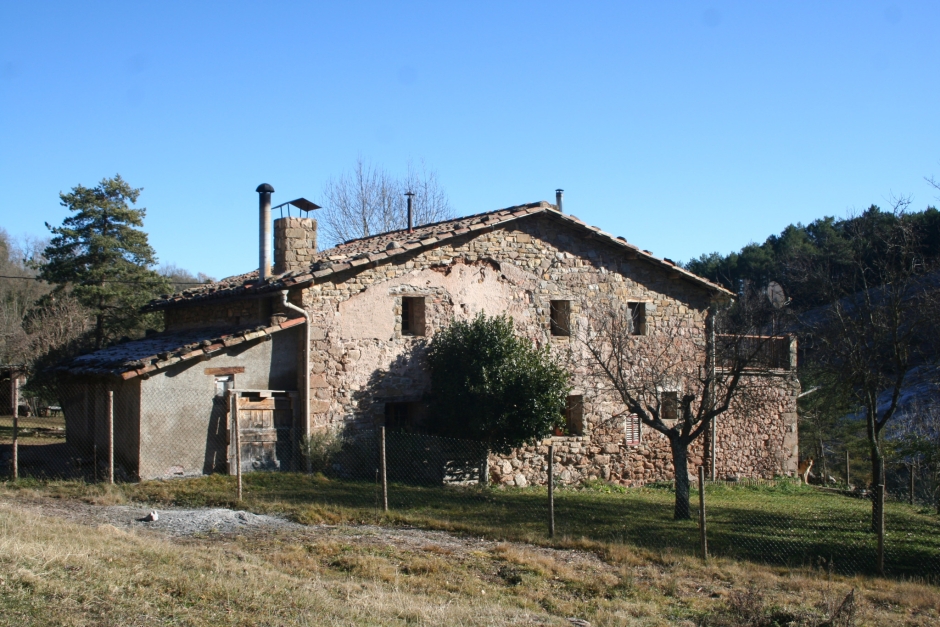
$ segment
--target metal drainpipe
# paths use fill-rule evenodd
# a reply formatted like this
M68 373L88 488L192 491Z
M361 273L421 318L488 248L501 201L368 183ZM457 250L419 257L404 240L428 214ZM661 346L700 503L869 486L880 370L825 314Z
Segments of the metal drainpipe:
M287 309L297 312L304 318L305 322L304 342L303 351L305 368L303 382L303 412L304 416L303 423L303 437L308 438L310 434L310 337L310 319L308 314L304 309L289 302L288 297L288 290L281 290L282 301L282 305ZM310 461L308 458L308 473L310 470L309 465Z

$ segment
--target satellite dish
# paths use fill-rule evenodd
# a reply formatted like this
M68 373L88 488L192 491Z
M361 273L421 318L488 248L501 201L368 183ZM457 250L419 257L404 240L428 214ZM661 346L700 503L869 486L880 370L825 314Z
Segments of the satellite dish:
M765 292L770 302L774 308L779 309L787 305L789 302L781 285L775 281L771 281L766 287Z

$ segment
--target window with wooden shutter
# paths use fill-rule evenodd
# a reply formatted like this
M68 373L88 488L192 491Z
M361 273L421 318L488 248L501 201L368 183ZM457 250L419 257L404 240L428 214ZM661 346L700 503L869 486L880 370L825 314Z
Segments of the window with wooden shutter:
M625 441L626 445L637 445L640 443L641 435L641 423L640 418L636 415L627 415L625 422Z

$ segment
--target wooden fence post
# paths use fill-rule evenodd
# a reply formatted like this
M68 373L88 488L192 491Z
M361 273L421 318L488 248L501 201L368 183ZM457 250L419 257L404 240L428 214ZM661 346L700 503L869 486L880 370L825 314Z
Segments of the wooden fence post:
M849 489L850 483L850 454L847 449L845 452L845 468L846 484L846 488Z
M240 432L238 414L238 405L237 401L238 397L236 392L231 392L231 409L235 459L236 489L236 500L241 502L243 493L242 484L241 451L240 440Z
M13 413L12 418L12 472L14 481L18 480L18 410L19 400L18 373L14 370L11 374L11 397Z
M909 465L910 476L909 489L909 504L913 506L915 499L915 463L912 461Z
M878 484L876 492L876 497L878 502L879 514L877 521L877 530L878 536L877 543L877 566L879 575L884 576L885 534L885 515L884 511L885 499L885 488L884 484Z
M388 512L388 489L386 463L386 429L383 425L380 429L380 446L379 448L380 476L382 487L383 512Z
M114 485L114 406L113 391L108 389L107 396L107 418L108 440L108 483Z
M704 466L699 466L698 471L699 501L700 541L703 561L707 562L708 556L706 526L705 501L705 470Z
M554 443L549 444L548 459L548 498L549 520L549 537L554 539L555 533L554 506Z

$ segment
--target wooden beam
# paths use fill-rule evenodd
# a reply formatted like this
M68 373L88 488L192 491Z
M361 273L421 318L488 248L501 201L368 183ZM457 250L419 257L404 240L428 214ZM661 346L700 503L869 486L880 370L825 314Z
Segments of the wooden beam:
M203 372L207 375L228 375L241 374L245 372L245 367L241 366L235 367L227 367L205 368Z

